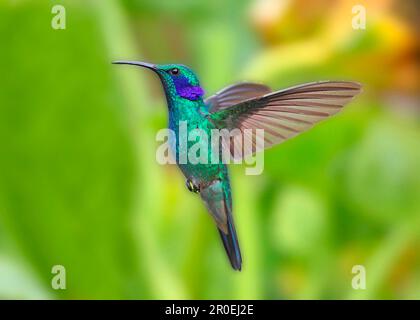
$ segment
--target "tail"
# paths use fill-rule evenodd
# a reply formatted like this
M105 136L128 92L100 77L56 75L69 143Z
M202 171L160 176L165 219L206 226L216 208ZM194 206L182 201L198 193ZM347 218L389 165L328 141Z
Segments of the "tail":
M236 270L241 271L242 259L238 241L236 233L232 216L230 215L227 222L228 228L228 232L226 235L219 227L219 232L225 249L230 261L232 268Z
M241 271L242 259L240 249L235 228L232 214L229 181L224 181L216 180L200 191L200 195L205 203L208 210L212 216L216 223L225 249L233 269Z

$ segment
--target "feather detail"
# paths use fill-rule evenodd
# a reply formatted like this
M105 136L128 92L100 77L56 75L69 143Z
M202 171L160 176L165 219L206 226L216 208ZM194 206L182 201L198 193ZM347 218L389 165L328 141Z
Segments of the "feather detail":
M230 194L230 186L220 180L214 180L200 191L200 195L206 206L209 212L215 221L225 249L233 269L241 271L242 259L241 254L233 219L232 212L232 206Z
M241 147L242 151L238 153L237 148L230 146L231 154L234 159L238 161L238 154L245 157L262 149L269 148L311 128L315 124L328 117L337 113L361 91L361 85L355 82L339 81L324 81L304 84L268 94L227 107L219 107L210 115L210 119L220 128L226 128L230 130L236 128L240 129L245 139ZM256 129L264 129L264 147L258 149L255 144L256 134ZM246 139L244 133L247 131L251 132ZM231 151L237 150L236 157ZM246 149L245 145L254 146Z
M264 95L272 91L268 86L260 84L247 82L242 82L227 87L221 90L212 96L211 96L204 101L209 107L209 111L213 113L219 110L227 108L240 103L247 100L256 98Z

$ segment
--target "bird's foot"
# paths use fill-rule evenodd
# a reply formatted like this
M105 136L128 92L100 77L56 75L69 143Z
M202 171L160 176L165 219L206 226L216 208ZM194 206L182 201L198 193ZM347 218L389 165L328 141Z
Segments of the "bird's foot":
M199 186L195 185L192 180L188 179L186 181L186 185L189 191L196 193L199 193L200 191L200 190Z

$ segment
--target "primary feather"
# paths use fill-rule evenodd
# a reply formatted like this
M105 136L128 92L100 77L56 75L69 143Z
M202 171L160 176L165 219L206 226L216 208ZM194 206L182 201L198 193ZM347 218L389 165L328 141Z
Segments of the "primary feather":
M355 82L341 81L325 81L304 84L259 96L253 99L246 99L234 105L227 106L218 104L216 108L210 106L210 118L219 128L240 129L245 140L250 139L249 143L243 142L242 144L230 143L230 150L232 157L238 158L238 155L244 157L257 151L271 147L307 130L320 121L338 112L361 91L361 85ZM264 139L259 143L255 136L255 129L264 129ZM222 101L231 101L226 96L226 92L222 90L224 94ZM247 134L245 134L245 129L252 129ZM213 98L209 102L219 100ZM235 152L235 148L241 148ZM247 149L246 146L253 146ZM236 97L231 100L236 101Z

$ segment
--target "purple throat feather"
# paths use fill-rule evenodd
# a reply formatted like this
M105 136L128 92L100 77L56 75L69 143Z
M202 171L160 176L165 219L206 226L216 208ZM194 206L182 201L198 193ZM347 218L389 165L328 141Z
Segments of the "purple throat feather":
M189 100L196 100L203 96L204 94L204 90L199 86L192 86L188 87L181 88L178 90L177 88L177 92L180 96Z
M197 100L203 96L205 92L204 91L200 86L194 86L190 84L187 78L183 77L179 77L175 79L174 78L175 89L176 87L177 94L183 98L190 100Z

